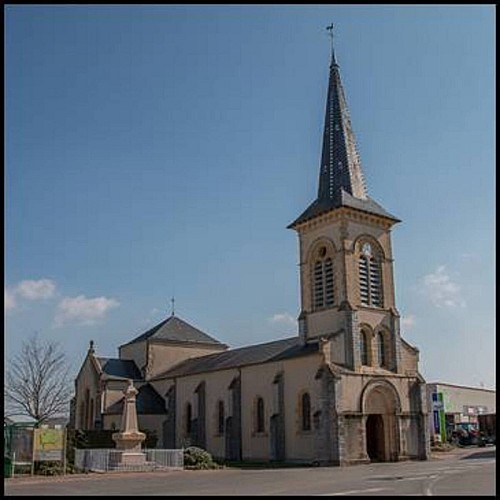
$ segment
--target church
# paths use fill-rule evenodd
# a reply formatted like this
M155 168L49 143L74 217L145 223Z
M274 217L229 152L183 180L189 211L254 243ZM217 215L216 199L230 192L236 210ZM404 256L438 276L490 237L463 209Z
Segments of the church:
M131 379L138 390L137 409L140 430L154 431L158 439L157 447L170 449L196 445L209 451L214 457L236 461L274 461L337 465L428 458L429 446L425 382L418 369L419 351L400 336L400 317L395 302L391 228L401 221L368 196L337 61L332 47L317 197L288 227L297 232L299 243L300 303L297 336L233 349L173 314L157 325L118 348L118 359L98 356L92 342L75 381L75 395L72 402L72 425L77 429L118 429L123 403L123 391Z

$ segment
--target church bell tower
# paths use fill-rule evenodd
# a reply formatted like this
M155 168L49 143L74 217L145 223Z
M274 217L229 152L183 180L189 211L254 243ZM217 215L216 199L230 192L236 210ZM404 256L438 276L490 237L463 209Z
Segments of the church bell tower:
M392 226L400 221L368 196L341 78L332 43L332 47L317 197L297 219L288 226L297 231L299 239L301 312L299 318L299 334L304 342L315 342L321 337L331 340L333 361L353 370L381 369L400 372L400 346L399 317L395 302L390 231Z

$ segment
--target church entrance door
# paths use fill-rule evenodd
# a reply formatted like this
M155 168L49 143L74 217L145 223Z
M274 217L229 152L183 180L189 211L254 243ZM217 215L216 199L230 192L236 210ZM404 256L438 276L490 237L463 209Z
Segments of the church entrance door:
M371 461L384 461L385 457L384 428L383 416L379 414L372 414L367 417L366 424L366 437L367 453Z
M365 416L365 450L367 457L372 461L397 461L399 454L399 434L398 419L397 415L400 407L399 398L394 388L389 384L382 382L369 384L370 385L363 398L363 412Z

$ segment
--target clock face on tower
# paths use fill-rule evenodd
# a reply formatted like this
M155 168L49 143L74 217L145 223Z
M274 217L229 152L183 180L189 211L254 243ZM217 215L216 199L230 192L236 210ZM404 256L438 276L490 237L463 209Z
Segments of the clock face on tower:
M368 243L364 243L362 247L362 253L366 256L371 256L372 254L372 249L370 244Z

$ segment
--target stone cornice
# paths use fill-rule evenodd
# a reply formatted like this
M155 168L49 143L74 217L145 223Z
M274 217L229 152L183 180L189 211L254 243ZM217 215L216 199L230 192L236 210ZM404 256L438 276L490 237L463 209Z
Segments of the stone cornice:
M396 223L393 220L380 216L348 207L338 207L306 221L297 224L295 228L299 233L303 233L318 227L322 227L336 221L348 221L366 224L379 228L381 227L388 230Z

